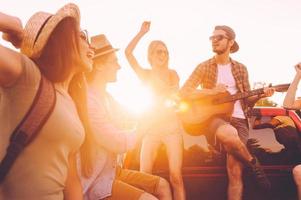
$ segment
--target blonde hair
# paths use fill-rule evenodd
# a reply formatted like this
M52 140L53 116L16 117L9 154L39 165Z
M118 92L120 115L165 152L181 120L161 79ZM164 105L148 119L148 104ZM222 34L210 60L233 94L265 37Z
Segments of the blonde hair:
M168 68L169 54L166 44L163 41L159 40L154 40L149 44L148 49L148 61L152 67L152 60L153 54L158 45L160 45L164 46L165 50L166 48L167 56L167 60L166 65Z

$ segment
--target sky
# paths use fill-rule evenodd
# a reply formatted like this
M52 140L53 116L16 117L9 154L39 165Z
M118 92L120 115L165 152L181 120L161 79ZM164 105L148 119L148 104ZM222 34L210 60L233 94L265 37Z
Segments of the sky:
M81 27L88 30L91 36L102 33L107 35L113 46L120 49L118 53L119 61L122 67L118 75L118 83L110 84L109 90L118 101L129 109L138 112L149 103L149 94L135 75L125 59L124 50L129 41L135 36L144 20L151 21L151 30L139 43L134 53L142 66L149 68L147 60L147 48L150 41L157 39L164 41L169 49L170 57L170 68L175 69L180 77L181 86L199 63L213 56L209 39L215 25L227 25L233 28L236 33L236 40L240 46L240 51L231 55L232 58L245 64L248 68L251 85L255 82L262 82L275 84L288 83L292 80L295 72L293 67L296 63L301 62L301 0L295 0L176 0L79 0L75 1L55 0L28 0L24 1L10 0L0 0L0 12L20 17L24 26L31 15L38 11L45 11L53 13L69 1L78 5L81 11ZM283 94L276 94L272 99L281 105ZM9 45L0 39L0 44Z
M33 0L22 1L12 0L0 0L1 7L0 11L19 17L25 25L30 16L35 12L40 11L54 12L68 2L76 3L80 7L81 13L81 26L89 31L90 36L102 33L106 34L114 47L119 48L118 54L120 63L122 67L118 74L118 82L109 86L111 93L124 105L133 110L138 109L147 103L148 94L131 69L124 56L124 49L133 36L139 31L141 23L145 20L151 21L151 31L141 40L134 53L143 67L150 68L147 59L147 47L151 40L159 39L165 41L170 53L170 67L176 70L180 77L181 86L199 63L213 56L209 39L215 25L229 25L236 31L236 39L241 49L230 57L245 64L248 68L251 85L255 82L262 82L276 84L287 83L291 81L294 75L293 65L301 61L301 11L301 0L229 0L225 1L219 0L90 0L67 1L63 0L45 0L41 1ZM272 99L281 105L283 94L276 94ZM4 41L0 40L1 44L8 45Z

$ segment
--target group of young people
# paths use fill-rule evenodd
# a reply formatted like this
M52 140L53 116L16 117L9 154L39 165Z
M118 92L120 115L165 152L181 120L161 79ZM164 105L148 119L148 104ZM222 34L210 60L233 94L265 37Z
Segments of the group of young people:
M139 199L143 200L160 199L185 199L185 195L181 172L181 156L172 155L182 151L182 141L180 137L180 124L176 117L175 113L170 110L161 110L166 116L175 121L165 130L162 122L161 127L155 128L161 120L145 123L139 123L135 130L126 130L122 128L123 116L122 110L118 104L106 90L107 83L116 82L116 75L120 67L116 53L117 49L113 47L103 34L89 38L86 31L81 30L79 8L74 4L70 3L61 8L54 14L43 12L37 12L29 20L24 28L19 18L0 12L0 30L4 39L14 45L19 51L12 50L1 45L0 78L1 89L0 118L1 136L0 149L0 199L98 199ZM157 41L153 42L149 49L149 60L155 70L142 70L131 53L139 39L133 39L127 50L127 56L143 80L149 83L156 92L161 95L156 103L157 112L165 96L175 91L179 88L178 75L167 67L168 61L167 50L163 42ZM165 140L165 144L176 143L179 152L170 151L171 173L171 182L174 187L173 196L168 182L162 178L151 174L155 154L154 145L158 147L159 141L155 141L157 137L144 139L141 157L141 172L123 169L120 164L117 156L134 148L148 131L150 136L155 131L162 136L166 131L174 137L174 141ZM161 68L170 75L170 80L161 79L157 75L161 73ZM33 132L27 125L29 120L36 129L37 133ZM49 105L52 89L54 93L53 107ZM161 47L163 58L156 57ZM50 107L48 115L44 116L44 110ZM41 117L45 118L44 122L39 122ZM43 104L38 108L36 104ZM32 113L39 113L33 117ZM152 113L146 118L151 118Z
M28 110L34 107L35 97L39 91L40 81L44 79L53 86L56 99L52 110L37 134L21 151L0 182L0 199L68 199L88 199L92 200L107 199L129 199L133 200L172 199L181 200L185 199L185 190L181 171L182 167L183 145L181 122L173 107L165 106L166 99L175 96L182 98L200 98L228 91L233 94L250 90L247 68L242 64L230 58L230 54L239 50L239 46L235 39L235 32L228 26L216 26L210 39L214 56L198 65L184 85L180 89L178 73L169 68L169 52L164 42L156 39L149 44L147 55L151 69L144 68L140 65L133 53L140 40L150 29L150 22L143 22L140 30L125 49L125 55L130 65L141 81L148 85L155 95L155 103L133 130L124 129L123 125L127 117L122 108L107 91L107 84L116 81L117 72L120 68L115 49L104 35L100 34L89 38L85 31L80 30L80 9L74 4L67 4L54 14L43 12L34 13L23 29L20 19L0 12L0 29L3 39L13 44L19 51L13 50L0 45L0 125L1 129L0 142L0 167L11 143L15 130L28 114ZM227 171L229 179L228 199L233 200L242 199L243 182L242 173L245 167L250 169L257 183L262 189L269 190L271 185L258 161L246 148L248 136L248 111L260 98L272 96L274 90L266 87L263 94L236 101L233 112L230 117L218 116L212 118L208 124L207 136L219 141L224 147L227 153ZM161 144L165 145L169 164L169 181L151 174L158 149ZM118 156L134 148L142 141L140 157L140 171L123 169ZM301 76L301 70L296 66L297 74L288 91L284 106L290 108L301 109L301 103L295 99L295 92ZM297 184L301 186L299 166L294 171Z

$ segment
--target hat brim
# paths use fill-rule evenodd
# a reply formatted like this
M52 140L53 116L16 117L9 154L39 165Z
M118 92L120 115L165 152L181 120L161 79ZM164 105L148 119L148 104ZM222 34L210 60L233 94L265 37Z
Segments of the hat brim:
M234 43L231 48L230 51L232 53L234 53L238 51L239 50L239 46L237 42L235 40Z
M93 59L96 59L104 55L114 52L118 51L120 49L114 48L112 49L110 49L102 52L94 55Z
M28 48L32 50L29 51L24 50L28 57L33 58L37 58L41 55L42 51L47 43L48 40L53 31L60 22L64 19L69 17L74 19L79 27L80 17L80 12L78 7L74 3L69 3L64 6L60 9L53 15L46 13L41 12L36 14L32 16L25 28L24 34L27 34L30 39L31 44L26 42L22 45L24 49ZM39 24L35 23L38 21L39 19Z
M52 14L44 12L37 12L29 19L23 31L23 38L21 46L21 52L31 58L33 54L33 49L36 38L37 38L41 28L48 20L52 15Z
M51 34L58 24L64 19L68 17L75 19L78 26L79 28L80 16L80 12L78 8L75 4L69 3L57 11L57 13L50 18L42 29L41 33L37 39L34 45L34 53L35 53L34 57L39 57L49 38Z

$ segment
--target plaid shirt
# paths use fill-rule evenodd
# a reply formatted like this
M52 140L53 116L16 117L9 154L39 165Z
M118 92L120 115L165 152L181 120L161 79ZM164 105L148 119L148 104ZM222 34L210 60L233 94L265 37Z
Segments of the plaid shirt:
M185 97L194 92L199 86L202 88L211 89L215 87L217 82L217 64L215 59L214 57L198 65L197 67L190 76L183 86L180 91L180 95ZM230 58L230 61L232 65L232 73L235 80L238 91L241 92L249 91L250 90L250 86L248 76L247 68L242 64ZM245 116L247 116L248 110L248 104L245 98L240 101L242 105L242 106Z

